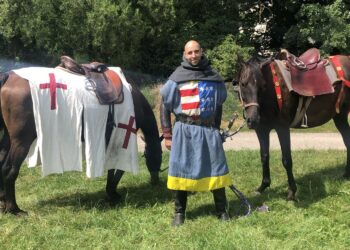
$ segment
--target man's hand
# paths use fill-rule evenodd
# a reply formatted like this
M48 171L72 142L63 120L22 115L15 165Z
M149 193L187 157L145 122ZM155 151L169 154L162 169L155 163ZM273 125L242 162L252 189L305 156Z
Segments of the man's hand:
M169 150L171 150L172 138L172 131L171 127L166 128L162 127L163 135L165 143L165 147Z
M165 147L169 150L171 150L171 146L172 142L171 138L169 139L170 138L165 138L164 142L165 140Z

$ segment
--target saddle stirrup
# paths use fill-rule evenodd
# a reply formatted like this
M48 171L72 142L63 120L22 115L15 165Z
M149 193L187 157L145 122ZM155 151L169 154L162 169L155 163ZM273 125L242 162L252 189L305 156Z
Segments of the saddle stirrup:
M307 122L308 124L306 112L303 118L301 123L301 127L306 128L308 128L308 125Z

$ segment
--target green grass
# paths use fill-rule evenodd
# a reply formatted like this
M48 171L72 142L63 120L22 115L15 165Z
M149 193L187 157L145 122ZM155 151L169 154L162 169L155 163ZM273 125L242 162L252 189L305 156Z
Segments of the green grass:
M265 194L256 197L252 192L261 182L261 169L258 151L228 151L227 157L235 185L246 194L254 208L265 204L270 208L270 212L263 213L255 212L249 217L243 218L237 216L240 201L227 189L232 220L227 223L220 222L215 218L212 195L208 192L191 194L188 200L187 219L181 228L171 228L170 223L173 212L172 194L166 188L166 170L161 175L161 184L155 188L149 185L149 175L144 164L144 159L140 157L141 174L134 176L127 173L121 181L119 191L126 201L116 207L111 207L105 199L105 178L87 179L83 173L66 173L62 175L54 175L42 178L39 168L33 169L22 167L17 183L17 199L21 208L30 212L28 216L19 218L6 214L0 214L0 249L348 249L350 242L350 182L341 178L345 162L345 151L293 151L294 163L294 171L298 187L298 202L286 202L287 182L285 172L280 161L281 156L277 150L271 153L271 170L272 184ZM166 167L169 153L165 153L162 168Z

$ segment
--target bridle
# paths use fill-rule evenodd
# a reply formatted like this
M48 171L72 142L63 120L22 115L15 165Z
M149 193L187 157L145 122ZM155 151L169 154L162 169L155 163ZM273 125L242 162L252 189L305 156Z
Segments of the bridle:
M238 94L241 104L241 105L243 108L243 116L245 120L246 116L245 114L247 109L248 108L252 106L256 106L258 108L260 107L259 103L255 102L244 103L241 91L241 88L239 82L238 85L235 90Z

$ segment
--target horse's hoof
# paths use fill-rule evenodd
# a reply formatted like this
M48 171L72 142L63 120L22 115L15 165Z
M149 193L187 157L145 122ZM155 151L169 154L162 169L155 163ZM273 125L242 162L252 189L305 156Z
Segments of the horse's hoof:
M28 214L29 213L25 211L18 208L16 209L5 209L4 212L7 213L11 214L19 218L20 217L27 216Z
M121 195L116 192L112 193L114 194L110 194L108 195L109 203L113 206L114 206L121 202L122 198Z
M158 185L160 181L159 176L159 172L151 172L150 175L151 176L150 179L150 183L153 187L154 186Z
M348 179L350 179L350 173L344 173L343 176L343 178Z
M14 215L19 218L22 217L28 216L28 212L22 210L18 210L20 211L17 211Z
M293 201L297 202L297 200L295 196L295 192L289 190L288 193L287 200L289 201Z
M263 193L258 190L256 190L252 192L252 195L256 197L257 196L261 196L262 194Z

